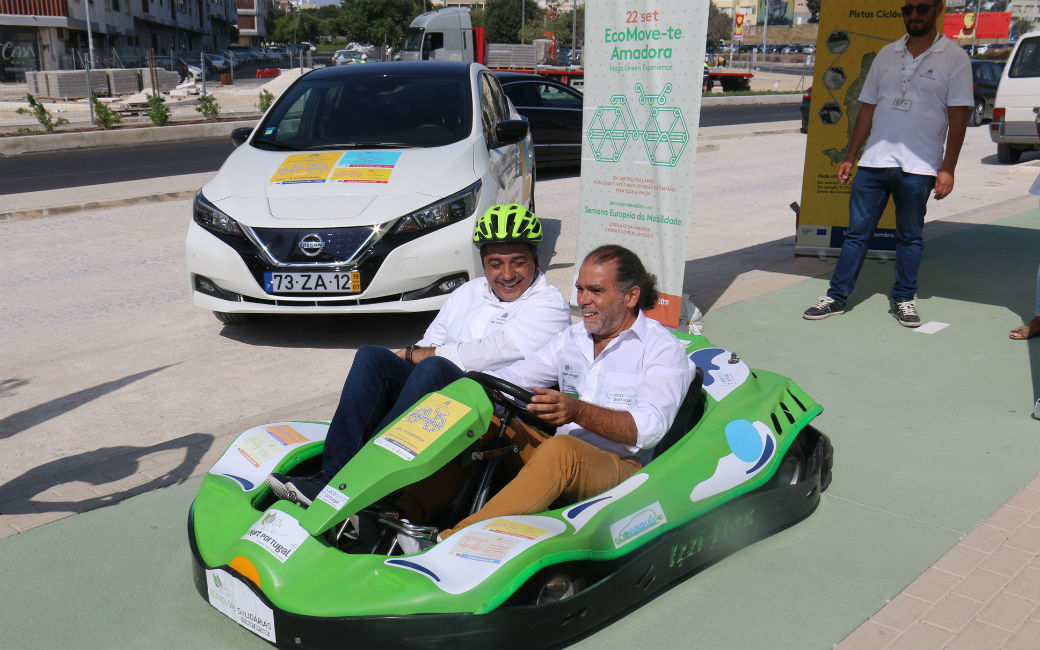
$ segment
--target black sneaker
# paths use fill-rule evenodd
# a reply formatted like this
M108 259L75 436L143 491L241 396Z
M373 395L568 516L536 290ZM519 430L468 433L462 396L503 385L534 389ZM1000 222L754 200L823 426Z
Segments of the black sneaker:
M835 315L843 314L845 310L845 304L827 296L819 298L816 304L806 310L803 314L803 318L809 320L820 320Z
M921 326L921 320L917 312L914 300L894 301L892 312L899 324L905 327L914 328Z
M309 506L331 479L332 475L324 471L320 471L312 476L292 476L284 474L273 473L267 478L266 482L278 498Z

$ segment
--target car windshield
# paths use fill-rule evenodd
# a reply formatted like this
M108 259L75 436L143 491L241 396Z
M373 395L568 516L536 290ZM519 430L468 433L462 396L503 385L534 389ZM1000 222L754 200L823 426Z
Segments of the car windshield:
M424 76L409 74L373 74L301 80L287 91L258 129L258 136L251 141L254 147L282 150L308 150L360 148L399 148L444 146L468 137L472 127L469 76Z

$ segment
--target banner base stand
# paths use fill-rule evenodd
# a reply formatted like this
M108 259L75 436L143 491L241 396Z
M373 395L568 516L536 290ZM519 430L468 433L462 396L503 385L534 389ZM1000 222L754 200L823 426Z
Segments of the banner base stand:
M837 258L841 252L840 248L805 246L795 246L795 257L817 257L822 261L828 258ZM883 262L894 260L894 251L870 249L866 254L867 259L874 259Z
M682 293L681 306L679 325L676 329L681 330L685 328L688 333L695 335L701 335L703 332L703 314L699 308L694 304L687 293Z

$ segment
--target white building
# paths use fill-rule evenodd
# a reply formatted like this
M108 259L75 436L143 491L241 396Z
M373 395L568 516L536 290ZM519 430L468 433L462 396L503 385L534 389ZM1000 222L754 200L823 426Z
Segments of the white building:
M225 49L229 44L231 29L236 21L236 0L88 0L63 0L0 0L0 81L22 81L27 70L81 69L92 41L96 66L131 66L143 64L147 50L152 49L161 55L172 51ZM87 33L87 12L90 17L90 40Z

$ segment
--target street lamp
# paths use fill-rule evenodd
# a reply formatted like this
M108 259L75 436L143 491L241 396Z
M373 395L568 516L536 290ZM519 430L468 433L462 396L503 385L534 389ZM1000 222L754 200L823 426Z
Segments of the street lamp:
M975 56L977 49L977 34L980 21L980 17L979 15L981 0L977 0L976 7L974 27L972 30L972 35L973 39L972 46L972 55Z
M84 0L86 13L86 19L88 43L88 49L89 67L92 68L95 66L94 50L92 36L92 31L90 11L90 4L91 0Z

